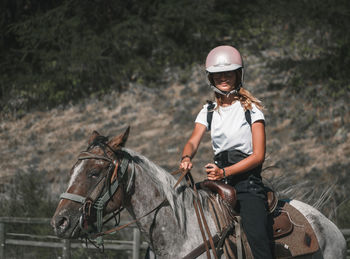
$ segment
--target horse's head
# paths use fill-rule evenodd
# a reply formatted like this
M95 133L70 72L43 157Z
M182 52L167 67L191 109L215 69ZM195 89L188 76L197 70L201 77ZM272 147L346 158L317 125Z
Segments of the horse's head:
M129 127L124 133L109 140L105 137L94 131L89 140L89 144L87 150L79 155L78 160L70 171L70 181L66 192L61 195L59 204L53 217L51 223L57 236L64 238L76 238L92 231L91 227L92 223L96 222L98 232L102 226L102 216L120 208L123 202L125 191L121 186L130 185L131 178L128 175L127 170L130 159L127 153L122 150L128 137L129 131Z

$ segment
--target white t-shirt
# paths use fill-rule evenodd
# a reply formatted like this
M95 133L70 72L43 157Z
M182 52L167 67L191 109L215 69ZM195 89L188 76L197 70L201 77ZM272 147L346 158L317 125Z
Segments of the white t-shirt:
M249 155L253 153L251 127L246 119L244 109L239 101L237 101L229 106L219 108L214 110L211 125L211 133L212 145L215 155L223 151L238 150ZM250 111L252 124L259 120L265 120L262 111L257 108L253 103ZM206 126L208 131L207 114L207 108L208 104L205 104L197 116L195 122L200 123Z

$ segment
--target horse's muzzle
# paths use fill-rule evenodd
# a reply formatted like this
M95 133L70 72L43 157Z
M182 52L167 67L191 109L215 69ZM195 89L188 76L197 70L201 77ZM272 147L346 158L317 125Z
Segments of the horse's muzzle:
M51 226L53 227L55 234L59 237L66 237L66 235L65 235L70 226L70 222L69 218L65 216L58 215L54 217L53 217L51 221Z

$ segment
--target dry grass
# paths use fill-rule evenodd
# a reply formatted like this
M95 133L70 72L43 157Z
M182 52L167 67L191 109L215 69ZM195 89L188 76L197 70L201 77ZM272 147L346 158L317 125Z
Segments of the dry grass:
M195 116L207 99L212 98L212 92L206 85L205 76L200 67L194 67L190 81L170 82L152 89L133 83L126 92L120 93L112 92L101 99L90 99L66 108L59 108L44 112L38 111L28 114L17 120L1 120L0 125L0 157L1 171L0 176L2 185L6 185L19 169L23 172L35 170L46 172L47 187L53 197L57 197L65 189L68 173L80 151L85 149L89 136L94 129L102 134L112 136L119 134L130 124L131 130L127 146L143 154L170 171L177 169L183 145L191 133ZM250 57L246 63L248 75L245 86L266 104L267 152L266 167L278 165L278 168L273 170L272 175L287 176L297 183L312 179L314 186L336 183L335 193L336 203L340 202L350 193L342 186L348 182L347 169L350 150L349 114L333 112L342 109L336 104L321 108L305 103L288 92L288 79L279 79L283 86L268 90L274 75L268 71L264 57ZM212 157L210 139L207 133L194 160L193 174L196 180L204 179L203 167ZM5 190L2 186L0 190Z

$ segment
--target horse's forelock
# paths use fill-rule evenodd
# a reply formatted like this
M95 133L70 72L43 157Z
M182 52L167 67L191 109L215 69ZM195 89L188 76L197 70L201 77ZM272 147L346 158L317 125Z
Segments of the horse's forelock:
M106 146L109 139L108 135L106 138L106 136L98 135L98 137L97 135L89 145L87 150L89 150L94 147L97 146L102 147Z

